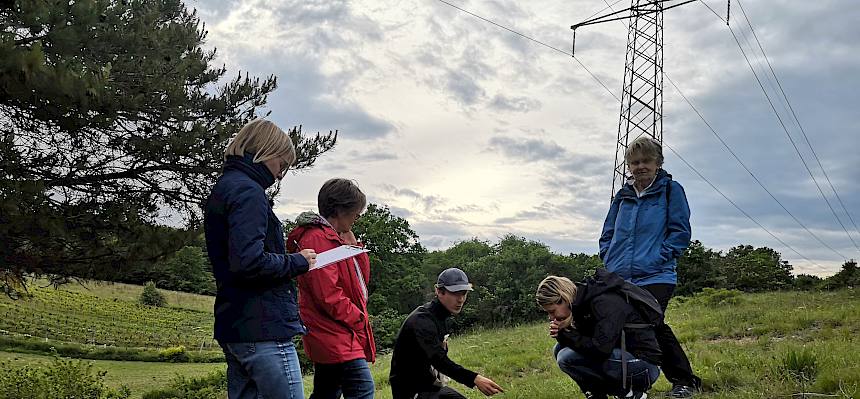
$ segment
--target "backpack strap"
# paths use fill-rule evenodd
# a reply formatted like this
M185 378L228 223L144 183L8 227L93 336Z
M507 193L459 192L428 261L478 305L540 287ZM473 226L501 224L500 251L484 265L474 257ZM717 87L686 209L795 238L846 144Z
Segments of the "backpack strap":
M625 392L629 391L628 374L628 364L627 366L628 358L626 348L626 335L624 330L622 328L621 337L621 355L622 365L621 363L622 371L622 386Z

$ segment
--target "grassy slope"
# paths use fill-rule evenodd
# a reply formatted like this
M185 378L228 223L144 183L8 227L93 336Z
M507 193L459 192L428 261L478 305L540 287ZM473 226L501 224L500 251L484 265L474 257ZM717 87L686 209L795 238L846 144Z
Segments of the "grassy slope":
M111 300L115 299L125 301L136 302L143 289L143 286L118 283L94 281L84 283L84 285L72 283L59 287L60 291L74 292L83 293ZM192 310L203 312L212 313L214 306L214 296L199 295L181 292L164 290L160 290L167 300L168 307ZM35 280L29 288L44 289L49 288L46 280Z
M31 297L14 300L0 295L0 333L20 338L31 336L52 341L125 347L163 347L184 345L190 349L198 349L203 345L208 349L216 345L212 338L213 317L212 312L213 297L167 291L163 291L171 306L162 309L138 305L137 298L142 290L140 286L120 284L90 283L87 287L71 284L55 289L37 281L30 285Z
M735 304L714 305L700 299L684 302L673 302L668 319L684 345L698 374L704 378L707 391L704 398L764 398L783 397L802 391L825 393L847 397L860 397L860 369L856 363L860 355L860 293L856 289L832 293L787 292L745 295ZM505 398L582 398L571 379L559 371L550 357L553 341L546 334L546 327L541 323L505 329L479 331L452 338L451 358L494 379L506 389ZM197 375L225 366L221 364L172 364L96 361L96 367L107 370L107 382L112 386L127 384L136 395L163 385L173 374ZM804 388L785 376L779 367L788 351L805 348L815 354L819 372L813 383ZM131 303L139 294L141 287L116 284L95 285L88 290L71 286L63 289ZM377 398L388 399L390 395L387 379L390 356L382 356L372 368L377 384ZM185 295L181 307L201 311L211 308L211 297ZM0 353L0 360L18 359L13 362L31 362L48 361L50 357ZM484 397L455 383L455 387L471 398ZM653 391L666 391L670 386L662 377ZM306 378L306 389L311 390L312 378ZM170 313L180 309L166 309Z
M698 300L676 305L669 309L669 321L686 348L696 372L704 378L706 391L702 398L765 398L786 397L805 390L787 376L779 367L787 351L805 348L815 354L819 371L815 381L805 388L806 392L828 393L843 398L860 397L860 367L856 364L860 354L860 292L855 290L835 293L812 293L796 292L747 295L734 305L709 305ZM545 324L522 326L510 329L490 330L452 338L451 357L465 366L492 378L506 389L505 398L582 398L572 381L558 369L550 357L554 341L547 336ZM379 399L391 398L387 384L390 356L384 356L372 368L377 385ZM455 387L471 398L482 398L481 394L454 383ZM652 392L666 391L671 387L662 376Z

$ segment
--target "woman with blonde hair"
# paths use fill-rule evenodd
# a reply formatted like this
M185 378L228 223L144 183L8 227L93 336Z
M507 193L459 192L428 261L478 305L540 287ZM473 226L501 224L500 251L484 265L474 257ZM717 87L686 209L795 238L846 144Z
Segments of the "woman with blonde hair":
M597 271L594 277L577 284L565 277L549 276L539 284L536 294L537 304L548 313L550 321L549 335L558 341L554 348L554 355L560 369L571 377L589 399L604 399L610 395L639 399L647 398L646 392L659 376L660 350L655 337L653 327L648 323L648 319L629 303L622 290L625 283L619 276L602 269ZM622 351L622 335L624 339L623 345L626 351ZM638 328L624 329L631 326Z
M258 119L247 123L232 140L226 149L223 173L217 181L205 205L204 222L207 250L217 285L214 336L222 347L227 361L228 395L229 399L274 398L304 398L303 383L296 350L292 342L293 336L307 332L299 317L294 278L313 268L316 262L316 253L310 248L295 254L286 254L283 228L264 191L281 178L296 159L296 153L290 136L270 121Z

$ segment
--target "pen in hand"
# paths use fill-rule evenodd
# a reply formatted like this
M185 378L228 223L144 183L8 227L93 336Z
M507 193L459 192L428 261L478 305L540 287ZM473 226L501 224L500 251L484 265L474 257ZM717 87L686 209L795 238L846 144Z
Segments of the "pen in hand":
M316 252L312 249L303 249L297 240L293 239L292 242L296 247L297 253L301 254L307 261L309 265L309 270L313 270L316 266L317 260L316 261L317 256Z

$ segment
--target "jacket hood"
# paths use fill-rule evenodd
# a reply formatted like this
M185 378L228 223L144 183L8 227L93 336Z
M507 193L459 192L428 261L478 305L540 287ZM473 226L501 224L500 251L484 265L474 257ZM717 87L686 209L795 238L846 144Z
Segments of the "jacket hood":
M623 285L624 281L621 277L614 273L609 272L605 269L598 269L595 273L593 277L587 277L583 283L577 283L577 295L570 307L575 307L580 306L589 302L598 296L608 291L614 290L619 288Z
M662 168L657 171L655 179L649 189L648 187L647 193L667 185L669 181L671 181L673 176ZM616 197L636 197L636 193L633 187L632 179L628 179L628 180L618 192Z
M319 228L323 230L327 238L333 240L340 241L338 234L326 219L314 212L308 211L300 213L296 220L297 226L287 235L287 251L293 253L298 252L298 248L296 244L304 234L308 229Z
M237 170L243 172L260 185L264 190L274 185L275 179L268 167L261 163L253 163L254 154L249 153L245 153L244 156L229 155L226 159L224 165L224 172L232 170Z
M314 212L307 211L301 213L296 219L297 226L301 226L322 225L331 227L331 225L326 219Z

